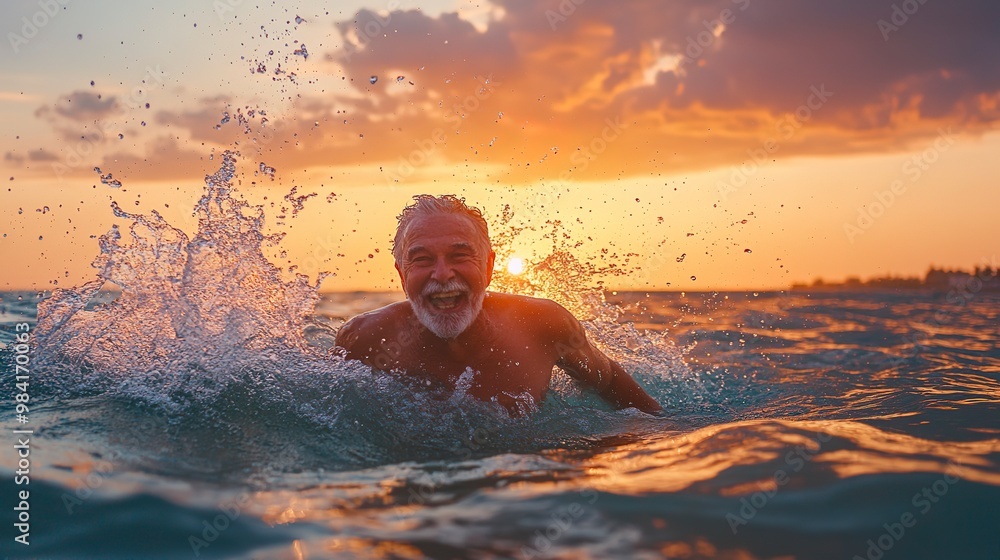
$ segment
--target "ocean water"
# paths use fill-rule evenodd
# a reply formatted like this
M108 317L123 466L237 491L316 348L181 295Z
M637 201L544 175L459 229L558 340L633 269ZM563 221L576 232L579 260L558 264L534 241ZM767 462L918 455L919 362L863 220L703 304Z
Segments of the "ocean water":
M489 404L438 393L339 359L331 343L342 320L400 298L399 293L318 294L315 280L284 274L265 259L261 247L281 241L260 233L264 214L231 192L236 156L228 154L196 207L200 228L188 235L156 216L113 211L131 225L125 233L116 228L100 240L97 281L53 294L3 294L0 322L4 443L0 456L0 556L15 558L602 558L998 559L1000 549L1000 296L969 285L950 293L921 292L601 293L575 284L590 266L559 249L522 277L497 277L498 288L556 298L583 319L590 335L665 407L664 418L613 410L560 373L536 413L513 419ZM106 280L122 288L120 294L100 291ZM27 386L15 383L20 362Z

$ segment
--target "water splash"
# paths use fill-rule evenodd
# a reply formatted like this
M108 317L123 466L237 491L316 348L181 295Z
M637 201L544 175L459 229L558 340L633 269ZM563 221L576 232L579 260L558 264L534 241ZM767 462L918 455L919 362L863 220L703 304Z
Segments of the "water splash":
M112 173L103 174L99 167L95 167L94 170L99 175L101 183L109 186L113 188L121 188L123 184L119 181L114 179Z
M624 277L639 271L630 262L631 253L621 257L602 251L610 259L601 265L579 259L575 253L584 245L580 241L573 242L561 220L545 221L548 230L542 238L550 242L549 253L529 264L518 274L511 274L504 265L494 271L491 289L552 300L560 304L581 320L589 338L610 357L620 363L667 409L679 409L711 400L717 392L707 387L701 378L684 362L682 350L678 348L666 330L661 332L641 331L631 323L621 319L624 310L606 299L601 277ZM514 226L514 213L507 205L492 229L497 263L507 263L515 252L516 240L531 226ZM574 398L584 398L579 387L565 376L554 376L554 388L556 393ZM595 398L588 401L591 406L602 406Z
M226 150L220 170L206 178L206 191L195 207L199 227L193 238L168 223L155 209L148 215L127 213L113 202L114 215L131 221L126 240L117 224L99 240L100 254L93 263L99 278L78 288L60 290L39 304L38 339L41 353L56 366L70 364L83 381L107 387L120 382L144 385L149 389L159 382L180 389L187 377L200 376L218 386L249 363L273 361L283 348L305 355L315 353L304 337L318 297L316 288L323 278L322 274L314 287L303 274L285 282L281 271L268 261L261 248L279 243L283 234L264 235L264 211L231 196L237 154ZM92 302L107 281L122 292L113 302L94 306Z

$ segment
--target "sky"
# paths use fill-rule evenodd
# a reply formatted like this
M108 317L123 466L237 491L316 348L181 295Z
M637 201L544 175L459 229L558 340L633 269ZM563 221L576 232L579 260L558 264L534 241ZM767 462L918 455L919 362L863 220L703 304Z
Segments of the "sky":
M484 210L492 229L529 268L556 247L613 274L592 277L610 288L644 290L778 290L796 282L923 274L930 265L953 268L1000 264L997 175L1000 138L1000 4L987 0L854 0L811 2L786 0L542 1L337 2L222 0L135 1L33 0L0 3L0 119L0 165L8 187L0 192L0 290L65 288L93 279L101 234L130 220L115 217L111 204L136 213L159 212L172 225L193 234L192 209L226 150L239 151L238 195L264 208L267 232L286 235L269 253L277 266L315 277L322 270L336 273L322 283L325 290L399 290L389 251L397 214L415 193L456 194Z

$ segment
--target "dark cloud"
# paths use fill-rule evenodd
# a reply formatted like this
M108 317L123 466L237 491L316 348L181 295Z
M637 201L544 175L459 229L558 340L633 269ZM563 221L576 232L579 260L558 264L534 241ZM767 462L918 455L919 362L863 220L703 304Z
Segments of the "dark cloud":
M43 149L38 149L28 153L28 159L32 161L44 162L57 161L59 156L47 150Z
M199 178L218 170L217 162L209 160L207 152L199 148L189 148L174 136L162 136L154 138L148 142L146 149L149 155L145 156L125 151L110 153L102 157L98 165L103 170L114 170L115 178L126 180L132 178L145 178L190 180L192 178ZM83 171L92 176L89 168Z
M378 168L387 177L418 177L421 170L437 163L478 178L485 169L491 180L530 181L570 176L585 179L661 174L741 163L769 137L780 140L780 156L825 155L898 149L929 140L944 126L972 135L995 129L1000 121L1000 37L1000 4L986 0L840 0L834 3L787 0L700 0L589 2L577 4L563 0L496 0L500 14L481 29L449 12L433 18L418 10L378 13L365 9L335 26L341 45L324 56L324 66L352 87L350 94L297 95L287 117L250 131L237 122L236 95L202 98L190 110L157 112L155 125L186 133L160 148L185 163L162 171L173 174L205 166L182 142L230 147L236 140L273 166L298 169L328 165ZM87 123L117 110L118 101L77 90L38 112L76 143L97 133ZM137 155L134 166L155 165ZM225 110L232 121L221 124Z
M80 121L86 121L104 118L120 110L120 106L115 96L107 96L83 90L77 90L59 98L53 105L40 107L36 112L36 116L46 116L52 113L65 118Z
M414 141L427 136L454 112L450 107L470 94L469 79L491 75L497 85L493 95L462 115L462 129L439 148L455 160L486 162L483 152L493 152L491 161L527 167L550 147L581 148L600 134L610 117L634 124L615 149L648 153L647 164L632 167L637 173L664 168L664 159L649 153L649 146L660 146L664 153L681 152L677 160L714 165L745 157L745 151L796 111L808 121L784 147L784 153L840 153L879 145L888 150L935 134L942 122L958 125L974 134L1000 120L997 101L1000 97L1000 34L994 32L1000 5L986 0L943 2L848 0L837 2L797 2L790 0L686 0L661 3L638 1L573 3L562 1L498 0L504 15L481 31L450 13L434 18L415 11L379 15L365 10L337 28L352 41L329 59L340 63L361 97L339 101L383 128L397 128ZM398 70L416 83L409 89L390 79ZM683 57L678 68L656 67L671 55ZM484 148L495 135L503 138L493 151ZM832 92L830 99L817 102L816 91ZM518 127L496 121L500 111ZM413 107L430 109L416 116L406 112ZM372 86L366 79L374 74L380 80ZM563 160L561 169L574 168Z

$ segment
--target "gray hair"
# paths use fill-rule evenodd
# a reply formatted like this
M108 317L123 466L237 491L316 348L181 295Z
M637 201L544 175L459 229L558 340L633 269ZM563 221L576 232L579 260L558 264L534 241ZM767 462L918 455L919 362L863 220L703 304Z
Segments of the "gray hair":
M405 207L397 217L398 225L392 247L392 253L397 264L401 264L408 227L415 218L443 214L457 214L469 218L481 235L480 242L488 252L492 249L489 236L487 223L479 209L465 204L465 199L450 195L433 196L424 194L413 196L415 202Z

